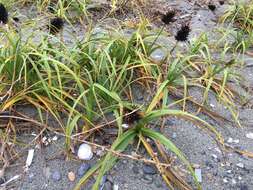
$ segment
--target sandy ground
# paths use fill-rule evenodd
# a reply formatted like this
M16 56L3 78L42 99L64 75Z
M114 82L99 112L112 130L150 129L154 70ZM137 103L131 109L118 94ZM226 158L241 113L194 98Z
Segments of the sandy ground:
M232 152L225 152L223 155L220 148L211 137L210 137L202 130L190 123L176 118L169 118L166 123L163 134L172 140L185 154L187 158L201 169L202 173L202 186L204 190L249 190L253 189L253 160L242 155ZM6 181L15 175L21 175L19 179L9 185L6 189L32 190L36 189L41 190L47 189L52 190L67 190L72 188L81 177L77 175L79 166L83 163L77 160L66 160L65 157L59 154L63 148L64 141L63 137L58 136L58 141L53 141L47 146L43 148L38 148L34 142L29 148L21 149L18 145L18 149L22 150L22 156L9 166L4 176ZM156 170L152 171L152 175L144 171L145 165L141 162L125 159L119 161L115 167L107 174L106 179L107 184L103 189L112 189L112 185L118 185L120 190L163 190L167 189L162 179ZM246 134L253 131L253 123L252 106L249 105L245 107L237 106L240 111L240 120L244 128L238 128L230 122L216 122L204 115L198 115L219 129L225 138L226 143L236 148L253 152L253 139L246 138ZM188 20L191 24L192 31L190 36L193 38L203 31L207 31L210 36L214 35L210 28L214 29L218 27L217 22L217 16L222 13L226 6L219 6L215 13L205 7L201 8L197 5L193 6L189 1L166 1L166 5L173 7L180 10L182 15L186 15L184 20ZM216 98L211 94L209 94L209 103L212 110L220 114L232 122L232 118L227 109L217 102ZM35 148L35 155L31 166L28 171L24 173L24 167L28 149ZM253 67L245 67L238 71L248 76L245 82L248 86L252 86L253 82ZM30 142L35 137L29 134L19 134L18 139L26 144ZM30 107L24 108L18 108L33 118L37 117L36 111ZM190 89L190 94L197 100L201 100L202 96L200 89ZM77 176L74 182L70 182L66 174L72 170ZM55 171L59 172L61 176L61 180L57 181L52 179L52 175ZM100 156L95 156L92 160L88 162L92 166ZM92 189L89 185L95 181L91 180L88 185L82 188L88 190ZM253 59L247 57L247 65L253 64ZM70 41L69 32L65 32L65 39ZM85 31L84 27L76 30L81 34ZM162 50L156 55L158 58L163 56ZM174 23L175 28L179 26L181 21ZM194 110L189 104L188 111ZM47 135L52 137L56 134L48 133ZM129 147L128 153L132 152L133 148ZM169 36L166 40L170 41L173 39ZM190 18L186 14L194 14ZM240 89L241 94L247 93ZM172 26L171 33L175 32ZM145 150L140 150L145 154ZM191 178L187 181L192 182ZM140 93L135 96L141 96ZM21 14L25 14L21 10ZM240 88L235 85L238 90ZM132 18L132 13L129 13ZM247 95L252 97L252 94Z

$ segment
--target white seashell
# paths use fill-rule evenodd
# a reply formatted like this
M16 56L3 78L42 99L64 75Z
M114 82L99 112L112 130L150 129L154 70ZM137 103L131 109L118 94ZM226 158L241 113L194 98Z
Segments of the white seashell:
M78 150L78 151L77 155L79 159L84 160L89 160L93 157L93 153L91 148L92 147L87 144L83 143L84 144L81 144Z

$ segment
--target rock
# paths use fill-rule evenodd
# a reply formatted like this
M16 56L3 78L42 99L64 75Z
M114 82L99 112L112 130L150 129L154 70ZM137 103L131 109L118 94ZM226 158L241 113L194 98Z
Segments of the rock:
M213 154L211 155L214 160L218 162L220 162L220 160L217 155Z
M68 178L71 182L75 181L75 173L71 171L71 172L68 173Z
M247 133L246 136L247 138L252 139L253 139L253 133Z
M143 169L144 174L149 174L153 175L157 173L157 171L155 167L156 166L144 164Z
M211 162L207 160L206 162L205 160L205 165L210 168L213 168L214 167L212 163Z
M51 175L50 168L49 167L45 167L44 169L43 167L43 173L46 178L49 179Z
M147 184L151 184L153 181L153 179L151 175L143 175L143 181L147 183Z
M243 184L239 186L239 189L242 190L249 190L248 186L244 184Z
M107 177L104 175L101 180L100 186L99 190L104 190L104 188Z
M175 132L173 132L172 137L172 138L176 139L177 135Z
M226 178L224 178L223 181L224 183L228 183L228 179Z
M62 177L59 171L54 171L51 176L51 178L55 181L60 181Z
M154 180L155 185L157 188L161 188L163 185L163 183L160 178L156 178L158 179Z
M82 163L78 169L77 174L78 172L78 176L82 177L90 168L90 164L86 163L83 163L83 165Z
M197 180L197 181L201 183L202 182L202 178L201 169L197 168L195 169L195 173Z
M239 163L235 165L240 168L244 168L244 164L243 163Z
M156 49L156 50L152 52L150 56L153 60L157 61L161 61L165 59L166 56L163 50L161 49Z
M104 185L104 186L103 190L113 190L113 187L111 183L112 182L106 181Z
M79 159L84 160L91 160L93 156L93 154L91 146L90 146L87 144L84 143L80 145L78 151L77 155Z
M0 180L0 185L4 183L6 182L4 181L6 181L4 177L1 177Z
M234 143L238 144L239 143L239 139L232 139L230 136L229 139L226 141L229 143Z
M138 174L139 172L139 168L137 166L133 166L133 168L132 169L135 174Z
M115 184L113 186L113 190L119 190L119 185Z
M32 173L31 172L28 176L28 182L31 183L32 183L32 182L34 179L35 175Z

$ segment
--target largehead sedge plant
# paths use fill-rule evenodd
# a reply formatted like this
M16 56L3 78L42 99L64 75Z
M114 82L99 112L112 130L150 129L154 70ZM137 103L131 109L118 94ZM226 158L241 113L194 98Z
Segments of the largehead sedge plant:
M95 172L97 174L96 181L92 189L98 190L103 175L110 170L120 157L126 148L136 142L143 145L150 157L150 162L156 166L169 188L175 187L186 190L194 188L201 189L191 165L179 148L175 146L170 138L154 130L152 125L153 121L157 121L173 116L190 121L214 135L217 142L223 143L223 139L213 126L193 114L186 112L185 105L189 101L206 113L214 117L208 110L206 103L209 91L213 92L234 112L233 101L233 91L226 85L232 74L229 70L237 63L233 61L217 61L211 56L207 36L202 37L189 46L190 50L182 56L179 51L179 57L171 57L163 62L156 62L150 58L150 54L158 47L155 43L150 44L150 33L147 29L144 21L131 36L126 37L123 32L115 29L95 36L92 29L88 30L84 39L75 41L73 46L69 47L59 40L54 44L48 43L48 36L44 36L39 43L35 43L31 40L25 40L18 34L13 31L5 35L4 47L0 49L0 94L1 100L0 111L8 110L18 104L29 103L35 106L39 110L41 122L44 121L41 111L50 112L62 127L57 131L66 136L65 143L67 153L78 139L74 139L73 134L82 132L83 137L89 140L95 137L97 129L104 130L103 126L97 121L106 120L105 114L113 114L115 121L113 126L117 131L114 142L106 148L107 154L98 161L80 180L74 189L78 190ZM174 163L168 162L162 165L162 160L170 160L165 148L178 158L184 165L192 176L195 186L191 187L174 169ZM134 84L140 85L151 99L143 105L135 103L133 98ZM189 86L197 86L204 89L203 102L198 103L186 94ZM50 20L48 27L51 34L57 34L62 30L64 22L61 18L57 17ZM175 39L179 42L187 42L190 31L190 26L184 25L176 32ZM163 16L162 21L166 26L174 21L175 12L168 12ZM62 122L59 112L65 114L68 118L66 123ZM63 6L65 1L58 1L59 7L65 10L70 6ZM177 97L174 102L168 104L168 95ZM181 109L172 109L172 105L178 105ZM122 128L124 123L132 126L128 128ZM155 150L147 138L153 142L157 149ZM82 121L85 125L80 126L78 121ZM39 2L47 4L47 0ZM86 3L81 5L85 9ZM58 36L53 36L56 40Z

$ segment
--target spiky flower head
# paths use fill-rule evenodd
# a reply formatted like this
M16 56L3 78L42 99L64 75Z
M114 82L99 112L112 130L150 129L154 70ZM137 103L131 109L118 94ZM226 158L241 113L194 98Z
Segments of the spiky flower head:
M48 25L49 31L51 34L55 34L59 32L59 31L63 29L64 24L64 20L63 19L59 17L56 17L50 20L50 22L49 27Z
M9 23L8 22L8 12L4 5L1 3L0 4L0 23L5 24Z
M170 24L170 23L175 21L174 17L175 17L176 12L173 10L169 10L167 13L162 16L162 19L161 19L164 24Z
M216 8L217 7L213 4L208 4L208 8L212 11L214 11Z
M189 25L184 25L179 29L181 30L178 30L176 35L175 38L177 41L181 41L183 42L187 40L190 32L191 31Z

